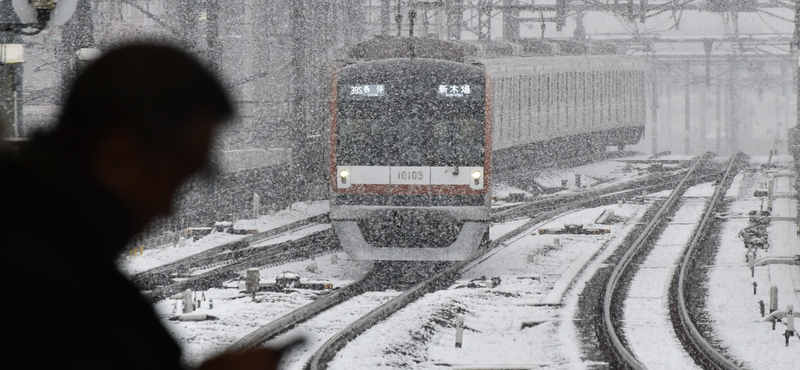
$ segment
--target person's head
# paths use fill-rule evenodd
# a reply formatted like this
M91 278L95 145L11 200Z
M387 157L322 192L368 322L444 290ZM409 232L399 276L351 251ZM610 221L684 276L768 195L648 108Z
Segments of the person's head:
M114 48L84 69L73 82L63 105L62 112L53 134L64 150L85 165L85 169L102 184L128 204L134 215L135 228L140 229L155 217L170 213L173 195L187 177L205 165L214 128L233 116L233 107L223 87L203 65L187 53L168 45L136 43Z

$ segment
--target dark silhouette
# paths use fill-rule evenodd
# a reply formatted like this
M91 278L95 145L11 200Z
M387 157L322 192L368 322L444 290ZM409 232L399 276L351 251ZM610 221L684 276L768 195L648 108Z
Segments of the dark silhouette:
M64 103L61 117L52 132L35 136L17 155L0 159L0 282L1 290L5 363L26 368L127 369L182 369L180 348L158 320L151 305L114 265L129 239L144 229L155 218L169 214L175 192L187 177L205 168L215 128L232 116L233 106L219 82L195 59L171 46L147 44L130 44L110 51L88 67L75 80ZM200 367L206 369L273 369L281 354L275 351L261 350L248 352L223 354Z

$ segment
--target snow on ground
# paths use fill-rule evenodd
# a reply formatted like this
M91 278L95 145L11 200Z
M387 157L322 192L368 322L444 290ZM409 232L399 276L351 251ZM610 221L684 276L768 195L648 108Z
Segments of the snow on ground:
M634 356L648 369L695 369L699 368L685 352L682 345L675 334L669 315L669 286L677 264L690 240L692 233L700 220L709 197L713 195L714 188L710 182L688 188L684 195L684 201L663 231L631 282L630 289L624 303L623 314L623 329L626 340Z
M257 248L270 245L273 245L285 242L301 239L312 234L322 231L330 229L332 224L315 224L306 226L298 229L283 233L256 243L254 243L248 248Z
M234 222L234 227L238 229L256 229L260 232L277 228L291 223L327 213L329 210L329 202L327 201L301 202L292 204L289 209L282 210L273 214L265 215L253 220L239 220Z
M254 303L251 296L240 292L236 289L210 289L204 293L207 300L201 303L201 308L194 313L208 314L219 318L213 321L191 322L170 321L169 318L181 313L181 303L175 300L163 300L155 304L156 310L168 331L172 333L183 349L185 362L192 367L224 350L235 341L289 312L311 302L320 293L315 291L303 291L287 293L267 292L259 292ZM213 301L213 309L208 307L209 299ZM203 293L197 292L201 298Z
M323 255L312 260L306 260L260 269L260 275L262 283L270 282L274 282L274 277L284 272L290 272L301 276L301 282L322 281L333 283L335 287L339 287L361 279L372 267L372 261L357 261L353 260L344 252L340 252ZM307 268L312 263L316 265L316 269L310 272ZM336 259L336 263L332 262Z
M646 169L649 165L630 164L617 160L607 160L599 162L571 168L561 169L550 169L541 171L535 175L534 180L539 184L546 187L562 187L562 181L567 181L568 188L573 189L575 188L576 175L580 175L581 187L594 187L602 183L622 183L643 177L649 174Z
M279 367L283 370L301 370L319 348L334 335L346 327L382 304L397 296L400 292L394 291L368 292L353 298L326 311L269 342L266 346L275 347L282 347L292 342L298 338L302 338L305 343L292 347L284 356Z
M566 194L581 190L575 186L576 175L580 175L581 188L599 188L608 185L614 185L641 179L651 174L648 170L649 164L639 163L626 163L630 160L646 160L647 156L638 156L612 160L608 160L572 168L561 168L545 169L533 175L533 180L540 185L549 188L560 188L565 180L567 184L567 188L554 194ZM514 193L522 193L526 197L532 197L532 193L504 183L495 183L492 188L493 197L500 199L493 202L493 207L499 207L510 206L519 203L506 203L503 199ZM682 156L677 158L677 160L684 160ZM674 168L678 165L670 165Z
M145 249L142 255L130 256L126 255L122 256L119 262L120 269L131 276L150 269L167 264L221 245L245 238L245 235L237 235L220 232L214 232L196 241L190 239L186 240L184 247L168 246L157 248ZM234 227L238 229L256 229L260 232L276 228L328 212L329 206L328 201L310 202L311 203L301 202L295 203L288 209L269 215L264 215L255 220L239 220L234 223ZM259 244L258 246L273 244L289 240L294 240L307 234L298 233L292 237L281 239L273 238Z
M186 240L184 247L180 248L176 246L167 246L159 248L155 248L145 249L141 255L130 256L126 255L121 258L118 263L120 269L131 276L190 256L221 245L243 239L246 235L237 235L221 232L215 232L195 241L191 239Z
M355 339L341 351L330 365L331 369L366 369L389 368L439 369L443 366L462 366L493 365L568 368L585 368L575 349L579 347L575 332L565 333L559 327L564 324L572 326L575 304L571 303L572 312L559 309L561 303L573 300L573 294L565 294L568 288L592 258L600 251L605 254L617 247L648 206L625 204L596 208L572 213L541 227L558 228L566 224L580 223L589 228L601 227L612 229L611 235L539 235L534 228L464 274L459 282L450 289L426 295ZM612 210L626 222L610 225L592 225L594 221L606 207ZM501 277L502 283L493 289L464 287L469 281L483 277ZM455 316L460 313L466 315L463 348L455 348ZM555 238L559 239L559 247L553 244Z
M460 283L449 290L428 294L357 338L336 356L331 368L388 368L441 369L445 364L465 367L497 364L583 369L591 365L583 362L574 316L577 309L578 293L644 213L648 205L623 204L573 212L538 228L560 228L567 224L582 224L588 228L611 228L612 234L597 236L559 235L537 235L534 228L509 242L481 264L464 274ZM761 207L761 198L753 198L753 192L769 180L763 174L743 173L736 177L728 195L739 197L725 213L729 218L722 230L722 243L716 266L712 268L708 306L710 319L715 321L717 339L750 369L791 368L800 361L799 341L794 337L789 348L783 347L782 324L774 332L758 315L758 299L768 302L768 285L779 285L780 310L790 302L799 307L800 267L783 265L757 266L755 279L751 279L744 258L744 249L736 234L748 224L747 212ZM187 363L194 364L222 350L236 340L280 316L313 300L319 292L301 290L291 293L260 293L256 303L234 289L213 289L205 292L206 298L214 300L214 308L209 310L206 300L199 311L219 317L217 321L195 322L169 321L176 301L166 300L156 304L157 311L184 348ZM393 296L397 292L377 292L357 297L311 321L301 329L284 335L272 343L278 347L301 335L309 341L304 347L295 348L287 361L289 368L299 368L306 358L328 337L367 311ZM306 270L311 261L301 261L261 270L262 282L269 282L282 272L299 273L303 282L328 281L340 286L359 279L372 265L349 260L344 252L316 257L314 271ZM773 251L800 254L800 241L795 233L796 203L790 178L778 177L775 182L776 199L773 208L773 222L769 229ZM131 271L147 269L145 261L154 266L179 258L166 253L179 248L164 248L159 258L159 250L146 250L143 256L128 259L121 264ZM702 197L709 197L713 189L709 183L690 188L685 198L686 204L702 208ZM467 316L463 349L454 348L455 316L458 312ZM493 289L462 287L467 281L483 277L501 277L502 283ZM611 209L626 222L610 226L592 225L603 209ZM307 217L327 211L327 204L297 205L294 211ZM490 233L495 238L523 224L527 219L492 226ZM240 227L275 227L295 221L278 221L290 214L279 215L261 225L236 225ZM188 249L196 243L223 244L222 238L231 234L213 234L182 249ZM673 222L688 230L693 222L677 216ZM780 168L773 171L777 176L793 175L789 169ZM758 282L758 295L752 296L752 280ZM665 289L652 288L661 299L666 296ZM653 330L645 333L649 342L658 334ZM780 156L771 163L791 163ZM752 163L767 163L764 159L754 158ZM648 196L668 196L669 191ZM678 238L664 245L680 244ZM673 361L670 368L682 368ZM649 351L661 354L660 348Z
M531 197L532 193L525 191L510 185L501 183L496 184L492 185L492 193L493 197L498 198L505 198L509 196L509 194L516 193L520 193L527 197Z
M163 300L156 304L157 311L169 330L178 340L184 350L184 359L189 364L195 365L225 349L235 341L289 312L311 302L323 293L303 289L293 290L288 293L260 292L257 296L257 302L253 302L250 296L240 292L236 289L210 289L204 293L207 299L214 299L214 309L208 309L208 301L202 303L202 308L194 312L208 314L219 317L217 321L190 322L168 321L180 312L181 305L174 300ZM301 283L318 282L329 282L338 288L359 279L371 269L371 262L360 262L351 260L343 251L322 256L315 259L316 269L310 272L305 268L313 261L302 261L261 269L260 276L262 284L275 283L275 277L285 272L290 272L300 276ZM372 307L369 301L349 311L344 310L336 312L349 312L350 316L356 315L361 306ZM310 343L313 337L309 335L303 335ZM288 340L289 336L282 336L283 339ZM276 343L276 347L285 342Z
M709 293L707 304L709 319L714 322L716 340L727 349L727 353L749 369L797 369L800 365L800 337L790 338L790 345L786 348L784 336L785 323L778 323L775 330L761 317L758 302L764 300L769 314L769 288L772 284L778 287L778 310L785 310L787 304L793 304L795 308L800 307L800 266L775 264L756 267L754 279L745 260L746 251L742 240L737 237L738 232L749 225L748 217L736 217L761 208L762 200L753 196L754 190L766 190L765 184L769 179L764 172L744 172L736 200L730 205L728 214L732 217L726 221L721 231L719 252L716 257L715 266L710 269ZM772 214L773 220L768 228L770 248L766 251L758 250L757 261L767 257L800 254L800 239L795 232L797 203L795 199L783 196L794 193L792 186L793 178L776 177L774 192L776 196ZM770 175L784 176L792 173L785 168L774 169ZM784 156L779 156L771 161L786 166L792 162ZM751 164L766 164L766 157L753 157ZM757 283L757 293L753 294L753 282Z

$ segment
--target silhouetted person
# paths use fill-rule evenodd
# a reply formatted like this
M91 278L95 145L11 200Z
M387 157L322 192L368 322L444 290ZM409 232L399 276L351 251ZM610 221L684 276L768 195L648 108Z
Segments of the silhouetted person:
M0 280L2 307L3 360L6 366L34 369L177 369L182 368L180 348L159 321L151 305L114 265L129 239L145 228L154 218L170 214L173 195L185 179L205 166L214 130L234 112L226 92L201 64L186 54L169 46L133 44L113 49L85 69L72 85L57 123L50 133L38 135L15 157L0 160ZM249 368L270 369L276 365L280 353L267 350L224 355L204 364L205 368L245 369Z

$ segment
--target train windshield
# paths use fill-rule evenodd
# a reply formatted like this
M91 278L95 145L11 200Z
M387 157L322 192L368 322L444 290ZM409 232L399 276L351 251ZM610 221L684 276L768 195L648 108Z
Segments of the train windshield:
M398 116L383 115L371 117L340 117L338 124L337 162L341 164L362 166L483 166L484 129L481 121L472 117L457 116L424 118L415 116Z

